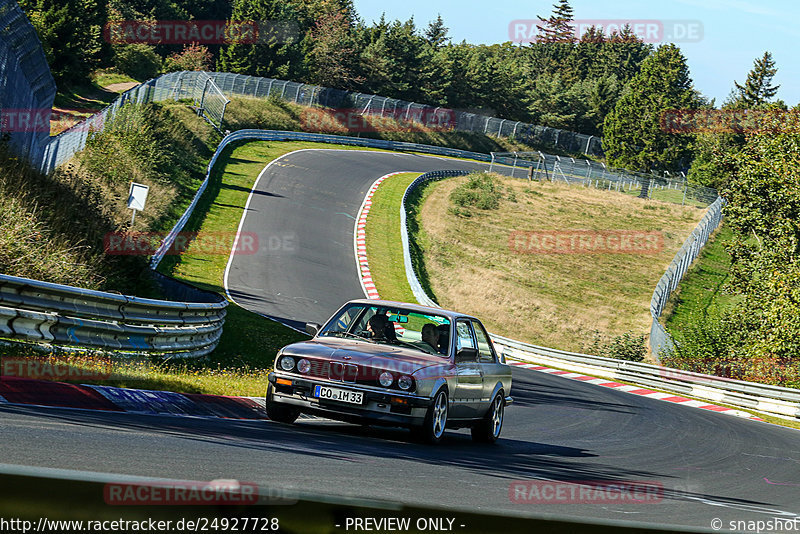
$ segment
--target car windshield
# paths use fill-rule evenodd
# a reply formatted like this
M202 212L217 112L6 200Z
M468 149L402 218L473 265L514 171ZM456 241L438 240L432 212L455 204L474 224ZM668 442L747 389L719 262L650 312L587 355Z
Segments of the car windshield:
M354 304L345 307L321 329L319 336L356 338L376 343L403 346L431 354L446 356L448 352L450 335L450 319L441 315L421 313L400 308Z

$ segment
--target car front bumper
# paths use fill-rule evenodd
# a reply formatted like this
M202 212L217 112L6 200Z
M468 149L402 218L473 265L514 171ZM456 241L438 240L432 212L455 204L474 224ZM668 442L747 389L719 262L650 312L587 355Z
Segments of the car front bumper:
M314 378L298 377L294 375L272 372L267 377L273 388L272 401L297 407L304 413L352 422L361 422L368 420L373 423L400 426L414 426L422 424L428 409L432 402L431 398L406 393L375 389L345 382ZM314 388L317 385L360 392L364 395L364 402L358 405L318 398L313 396ZM283 381L291 381L291 385L277 383L277 378Z

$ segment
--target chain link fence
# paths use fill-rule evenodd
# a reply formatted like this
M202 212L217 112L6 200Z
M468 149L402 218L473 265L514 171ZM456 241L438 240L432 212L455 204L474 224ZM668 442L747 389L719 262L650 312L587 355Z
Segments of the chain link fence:
M51 110L56 92L56 87L39 40L34 29L20 8L14 0L0 0L0 87L0 127L3 137L17 154L31 161L38 161L42 151L49 140Z
M100 131L114 118L118 109L128 103L144 103L171 100L191 100L195 109L217 128L221 127L226 107L229 101L206 72L184 72L167 73L157 78L149 80L129 90L118 97L115 101L100 112L88 118L56 136L49 139L39 159L31 159L37 164L41 171L47 173L70 158L85 147L88 140L93 133Z
M658 175L640 173L607 166L600 162L534 152L491 152L490 172L495 165L512 166L512 176L540 180L562 181L568 184L626 193L634 196L706 208L718 198L718 192L712 188L689 184L683 173Z
M602 138L583 134L473 113L400 100L391 98L289 81L238 74L209 72L209 74L226 95L266 99L271 97L298 104L310 106L314 105L330 108L345 108L357 110L362 114L389 117L426 125L449 126L455 130L473 132L490 136L512 138L524 143L554 146L564 150L598 156L602 156Z
M708 211L677 253L655 288L651 302L651 308L652 322L650 336L650 346L653 354L657 359L662 352L668 352L674 349L674 342L659 320L671 294L675 290L689 268L707 242L710 236L719 226L723 218L722 210L726 202L719 196L709 207Z

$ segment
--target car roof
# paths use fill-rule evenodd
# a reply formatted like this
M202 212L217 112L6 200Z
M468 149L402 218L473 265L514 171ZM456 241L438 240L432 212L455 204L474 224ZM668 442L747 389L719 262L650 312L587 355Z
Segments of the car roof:
M403 302L377 299L358 299L349 301L348 304L362 304L370 306L375 306L396 307L405 309L411 311L431 315L442 315L447 317L452 320L458 318L465 318L474 319L474 317L469 315L441 308Z

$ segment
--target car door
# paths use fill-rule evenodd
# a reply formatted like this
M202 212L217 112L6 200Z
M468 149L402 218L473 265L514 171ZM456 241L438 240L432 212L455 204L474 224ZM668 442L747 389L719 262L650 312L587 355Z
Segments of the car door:
M491 396L497 383L502 381L503 377L507 374L506 367L501 364L493 345L483 325L478 320L473 319L472 324L476 339L478 351L478 366L481 368L483 380L481 398L481 405L478 410L481 416L489 407L492 400Z
M452 412L454 418L473 418L478 416L479 409L483 392L483 371L478 361L456 363L457 375L456 389L453 396L453 407ZM474 332L469 320L458 319L455 326L455 338L456 342L455 353L463 347L476 348Z

